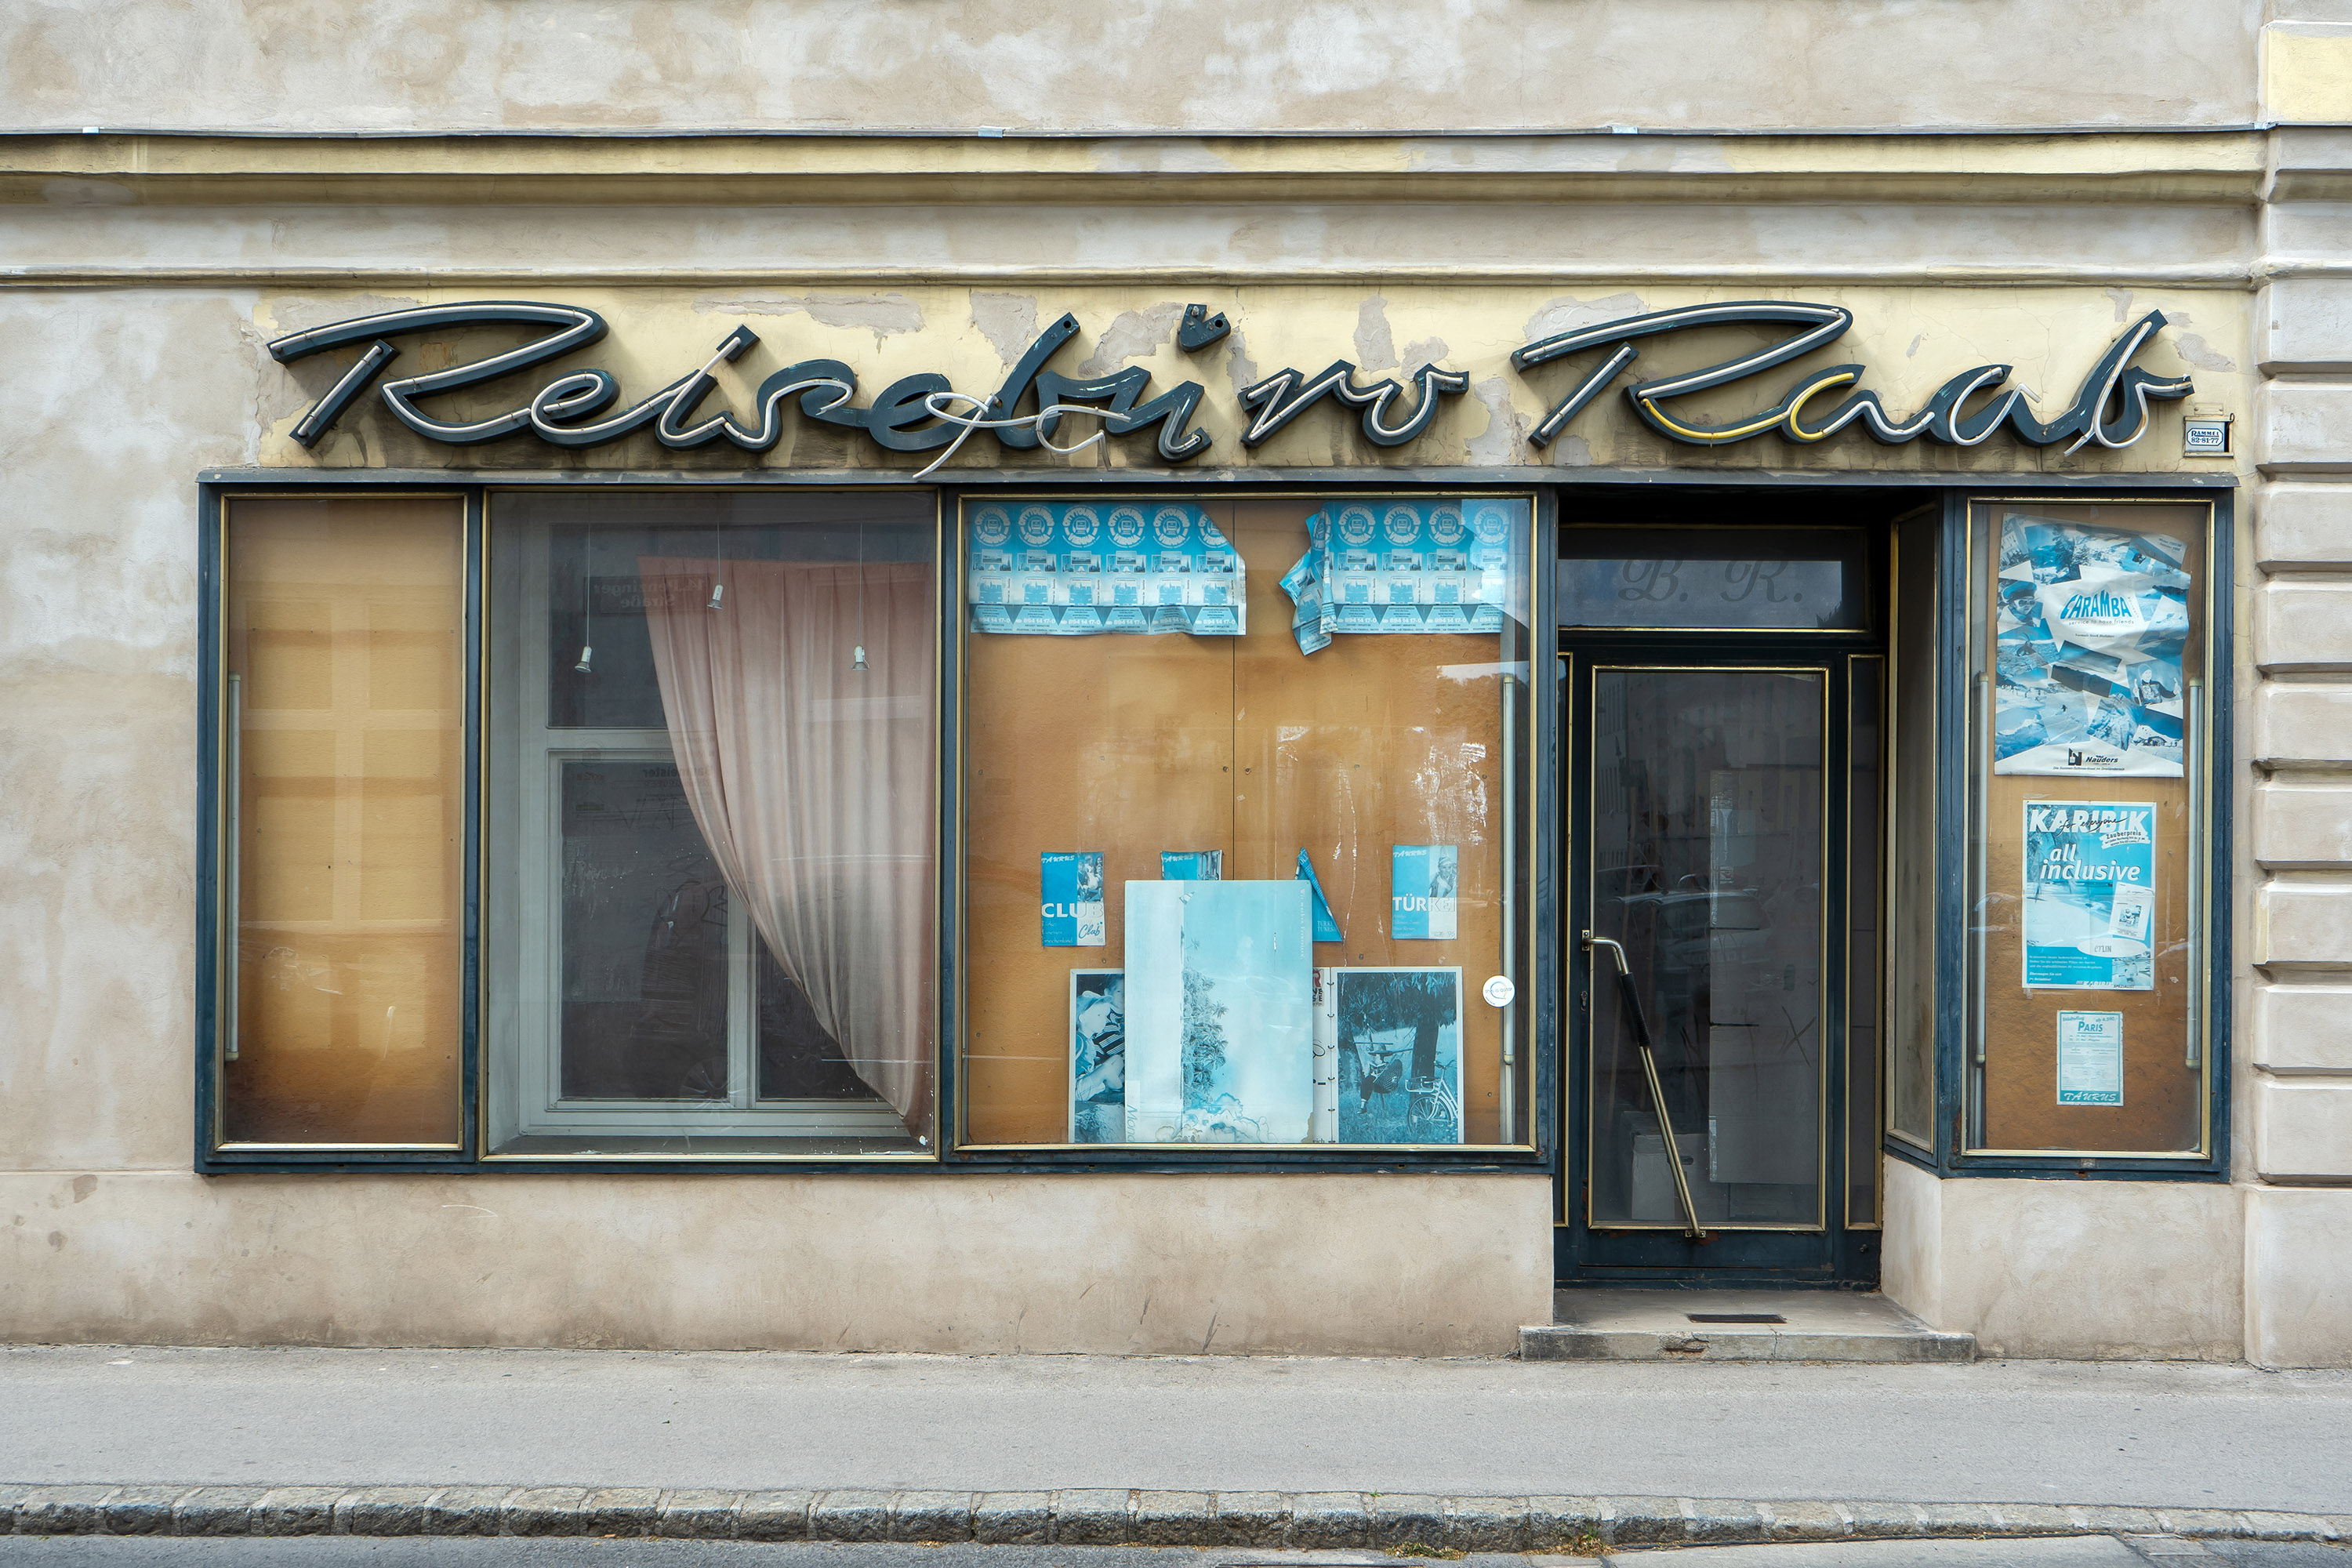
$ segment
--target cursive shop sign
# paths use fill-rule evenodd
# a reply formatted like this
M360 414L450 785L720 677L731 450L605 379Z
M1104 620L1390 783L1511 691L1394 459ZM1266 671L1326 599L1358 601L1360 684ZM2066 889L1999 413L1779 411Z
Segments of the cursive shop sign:
M480 301L373 314L286 336L268 345L280 363L356 347L356 360L292 427L298 443L312 447L371 385L397 422L428 440L465 446L529 434L556 447L593 447L647 430L665 447L687 450L719 442L761 453L780 441L789 409L804 420L857 430L886 451L938 454L918 477L930 473L982 432L1008 449L1074 452L1106 438L1154 431L1159 457L1174 463L1199 458L1213 443L1192 421L1207 393L1190 379L1150 396L1150 372L1135 365L1105 376L1070 377L1047 367L1080 329L1066 312L1044 330L992 392L961 392L937 372L899 377L860 405L856 373L841 360L806 358L761 379L746 418L713 404L719 366L735 362L761 340L739 324L698 367L624 407L618 379L599 367L556 374L521 405L471 420L437 418L420 404L578 353L606 336L604 319L583 307L530 301ZM1683 411L1677 399L1753 380L1836 342L1853 321L1843 306L1743 300L1619 318L1531 342L1511 354L1513 369L1540 384L1554 381L1553 364L1589 356L1528 437L1544 449L1633 363L1649 339L1706 328L1776 328L1782 335L1755 351L1689 372L1631 383L1623 391L1641 420L1675 442L1715 447L1770 435L1809 446L1856 426L1878 442L1977 447L2002 432L2035 446L2126 447L2147 429L2151 401L2189 396L2192 383L2139 368L2133 359L2166 323L2158 310L2136 321L2087 371L2071 405L2045 421L2001 363L1975 366L1950 377L1916 413L1895 415L1865 385L1862 363L1832 364L1764 385L1765 406L1729 420L1706 421ZM1314 374L1286 367L1239 390L1243 446L1253 448L1326 401L1355 411L1366 438L1388 448L1422 435L1445 401L1468 392L1467 374L1424 364L1407 380L1362 380L1354 363L1339 359ZM516 348L424 374L380 379L399 351L392 340L421 332L515 327L530 334ZM1180 351L1194 353L1228 334L1227 318L1194 304L1176 330ZM1066 421L1078 438L1057 443Z

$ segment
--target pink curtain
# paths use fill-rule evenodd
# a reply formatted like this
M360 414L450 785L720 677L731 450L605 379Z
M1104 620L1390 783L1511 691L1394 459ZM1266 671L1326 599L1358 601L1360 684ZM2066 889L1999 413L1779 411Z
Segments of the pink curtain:
M927 1103L936 968L933 930L936 772L934 721L936 610L929 565L729 562L641 557L652 647L667 727L691 809L732 894L748 908L759 934L863 1080L906 1118ZM715 575L725 584L720 609L708 608ZM852 668L861 643L869 668Z

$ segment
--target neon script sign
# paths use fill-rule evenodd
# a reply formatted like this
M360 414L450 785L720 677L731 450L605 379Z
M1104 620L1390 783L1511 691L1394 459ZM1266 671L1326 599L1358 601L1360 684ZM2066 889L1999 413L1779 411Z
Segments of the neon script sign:
M887 451L939 453L915 478L928 477L982 431L1008 449L1075 452L1107 438L1155 430L1158 455L1172 464L1200 457L1213 439L1191 424L1206 389L1189 380L1146 400L1150 372L1134 365L1106 376L1074 378L1046 367L1079 331L1068 313L1043 331L991 395L960 391L937 372L900 377L860 406L856 371L837 359L806 359L778 369L758 384L749 417L703 410L718 389L717 372L761 342L748 327L736 326L700 367L622 408L618 379L599 367L558 374L520 405L476 420L447 420L425 412L419 402L542 365L597 343L609 330L601 315L581 307L529 301L482 301L374 314L283 337L268 344L279 363L359 346L359 357L293 426L293 438L313 447L399 354L392 338L453 329L514 327L536 333L516 348L447 369L381 382L377 395L397 421L425 439L467 446L529 433L560 448L597 447L648 429L664 447L685 450L723 441L748 452L767 452L781 439L788 405L803 419L858 430ZM1528 437L1538 451L1549 445L1634 362L1645 339L1703 328L1778 326L1795 330L1759 350L1698 369L1628 384L1624 394L1642 420L1675 442L1716 447L1773 434L1797 445L1815 445L1856 426L1880 443L1977 447L2004 430L2032 446L2126 447L2147 431L2151 402L2189 396L2191 381L2158 375L2131 363L2166 322L2160 310L2135 321L2088 371L2072 404L2050 420L2040 417L2007 364L1981 364L1951 376L1917 412L1898 416L1861 383L1867 367L1853 363L1802 372L1768 406L1730 420L1705 422L1680 410L1677 399L1754 379L1837 341L1853 321L1843 306L1746 300L1623 317L1529 342L1510 356L1520 374L1595 352L1599 362L1565 390ZM1356 364L1338 359L1313 375L1286 367L1240 390L1244 447L1255 447L1326 400L1357 410L1365 437L1379 447L1400 447L1423 434L1445 400L1468 391L1468 374L1424 364L1406 386L1389 377L1360 384ZM1187 308L1176 342L1189 354L1225 337L1231 323L1198 304ZM1055 440L1067 418L1093 421L1091 434L1065 445Z

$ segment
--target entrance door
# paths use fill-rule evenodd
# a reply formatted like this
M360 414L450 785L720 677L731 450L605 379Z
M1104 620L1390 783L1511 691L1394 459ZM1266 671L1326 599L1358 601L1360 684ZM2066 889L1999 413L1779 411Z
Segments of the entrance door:
M1847 1171L1874 1188L1875 1091L1849 1131L1851 1089L1850 1049L1874 1063L1878 656L1792 650L1790 639L1730 635L1630 649L1594 640L1563 643L1562 671L1570 709L1566 943L1570 1040L1560 1275L1564 1280L1874 1281L1875 1236L1855 1225Z

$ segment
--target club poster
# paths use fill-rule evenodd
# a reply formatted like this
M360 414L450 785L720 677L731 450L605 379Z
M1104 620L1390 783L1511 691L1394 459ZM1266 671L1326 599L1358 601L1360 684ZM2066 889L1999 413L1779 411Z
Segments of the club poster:
M1307 518L1308 551L1284 574L1280 584L1294 603L1293 633L1303 653L1310 655L1328 644L1335 634L1500 633L1507 601L1512 524L1519 510L1511 501L1482 500L1408 501L1392 500L1342 504Z
M990 503L974 507L970 515L967 595L971 629L978 633L1058 636L1180 633L1241 637L1245 631L1244 562L1202 509L1180 503Z
M2153 990L2152 941L2155 921L2153 823L2157 808L2152 803L2029 801L2023 805L2025 836L2022 916L2024 984L2029 988L2134 991Z
M1392 850L1391 935L1399 940L1454 940L1456 936L1458 849L1456 846L1394 845Z
M1297 881L1135 881L1125 883L1126 1141L1143 1143L1302 1143L1310 1139L1313 1108L1313 1004L1308 886Z
M2183 542L2169 536L2011 514L2001 521L1995 657L1994 770L1997 774L2182 776L2184 765L2183 654L2190 620Z
M1175 852L1163 851L1160 856L1162 879L1169 880L1223 880L1223 852L1220 850Z
M1071 1082L1070 1142L1074 1143L1118 1143L1125 1140L1124 975L1119 970L1076 969L1070 974Z
M1042 944L1048 947L1104 946L1107 942L1107 923L1103 878L1103 855L1098 852L1045 852L1041 857Z

